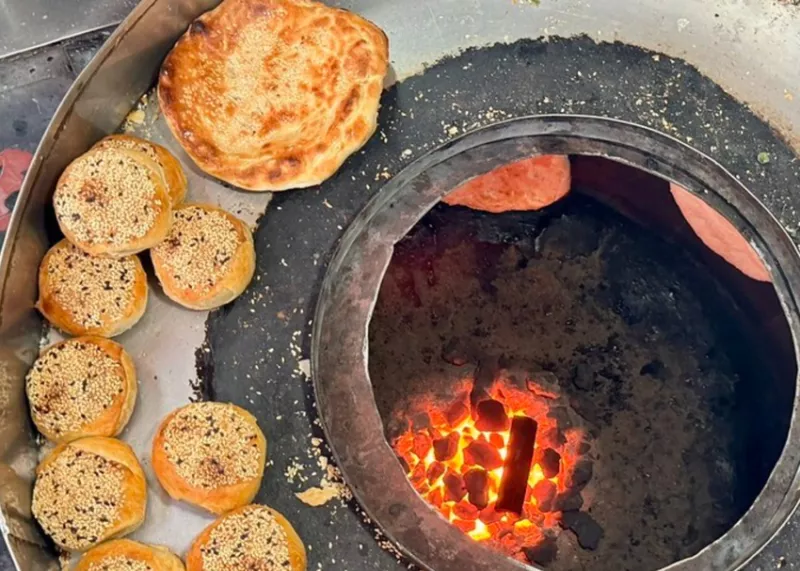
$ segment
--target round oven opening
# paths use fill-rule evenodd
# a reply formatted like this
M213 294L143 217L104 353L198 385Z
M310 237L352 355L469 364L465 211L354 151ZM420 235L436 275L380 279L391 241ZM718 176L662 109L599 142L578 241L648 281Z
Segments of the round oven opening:
M734 568L754 554L797 504L791 484L798 462L792 451L797 368L793 341L798 262L794 248L768 212L719 165L676 141L640 127L603 119L559 116L517 120L470 134L417 161L387 184L347 232L326 277L315 323L313 367L321 417L342 471L368 514L414 560L428 569L515 569L520 563L550 569ZM439 202L464 184L535 156L569 157L570 190L536 211L492 213Z

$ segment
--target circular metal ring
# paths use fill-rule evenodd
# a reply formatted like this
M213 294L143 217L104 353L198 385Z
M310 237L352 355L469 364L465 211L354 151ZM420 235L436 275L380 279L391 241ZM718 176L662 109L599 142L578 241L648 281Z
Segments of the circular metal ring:
M758 250L767 266L791 329L796 356L800 329L797 298L800 293L800 258L793 243L767 209L725 169L710 158L675 139L642 126L598 117L561 115L527 117L493 125L458 138L418 159L388 182L356 218L345 233L325 276L315 315L312 342L312 374L319 412L328 441L345 479L366 513L406 555L424 568L437 571L519 570L527 567L479 545L438 515L414 490L384 435L384 427L375 402L368 369L368 328L383 277L391 259L394 245L450 190L501 165L538 154L597 155L627 164L672 181L700 196L729 219ZM756 554L787 520L799 501L800 431L795 417L798 409L797 378L795 381L794 413L784 449L764 488L744 515L728 532L695 555L670 565L667 570L726 570L738 568Z

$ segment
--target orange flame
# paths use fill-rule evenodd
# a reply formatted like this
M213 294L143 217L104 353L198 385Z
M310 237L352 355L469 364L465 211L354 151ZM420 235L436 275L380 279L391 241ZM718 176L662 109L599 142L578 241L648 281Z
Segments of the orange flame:
M577 450L582 435L577 429L564 433L567 442L563 444L545 443L545 436L549 430L558 428L556 420L548 416L549 409L542 398L497 383L490 392L491 397L504 404L509 419L516 415L526 415L535 419L539 425L534 452L534 461L529 474L524 507L521 516L514 513L499 513L494 510L503 476L503 467L490 467L485 470L488 481L487 506L473 504L464 477L472 468L483 468L469 461L464 452L474 440L486 443L498 452L501 461L507 457L510 431L486 432L477 429L475 421L470 415L454 423L448 422L446 408L429 404L425 408L429 421L429 426L417 428L412 426L393 443L396 452L407 463L409 480L420 495L444 517L476 541L490 543L512 556L517 556L523 547L532 546L542 540L544 530L557 526L558 517L540 510L533 490L541 481L550 480L558 493L564 491L564 486L578 457ZM542 450L548 446L555 449L562 458L557 476L547 479L539 462ZM434 444L444 442L448 437L457 442L454 453L437 455Z

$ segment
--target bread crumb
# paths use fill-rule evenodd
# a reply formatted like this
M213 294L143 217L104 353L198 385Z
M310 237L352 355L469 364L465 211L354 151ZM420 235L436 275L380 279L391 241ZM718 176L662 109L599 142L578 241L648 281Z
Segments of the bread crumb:
M317 487L312 487L304 491L295 494L297 498L309 506L316 507L322 506L331 500L339 496L338 491L332 487L325 488Z
M140 109L137 109L131 112L128 115L125 120L129 123L140 125L144 123L145 115L144 111Z

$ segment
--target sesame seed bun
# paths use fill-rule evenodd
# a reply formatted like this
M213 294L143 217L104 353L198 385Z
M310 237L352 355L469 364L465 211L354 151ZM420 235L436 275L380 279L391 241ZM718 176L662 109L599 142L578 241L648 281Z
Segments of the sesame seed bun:
M164 547L148 545L125 539L119 539L106 542L92 549L84 554L76 566L74 571L186 571L180 558Z
M66 240L62 240L48 251L39 267L39 298L36 307L53 325L72 335L92 335L104 337L112 337L120 334L134 325L142 316L146 308L148 291L146 274L138 257L132 255L122 258L99 258L88 255Z
M203 310L214 309L232 301L244 291L252 279L255 269L255 250L250 230L243 222L223 209L203 204L185 204L174 210L174 220L168 237L150 252L155 272L167 296L181 305L192 309Z
M274 509L261 505L253 504L238 509L218 519L210 525L194 540L186 559L187 571L227 571L231 569L229 561L234 559L238 562L251 562L254 568L263 568L279 571L305 571L307 567L307 559L303 542L287 519Z
M214 513L221 514L250 503L260 487L266 461L267 442L255 419L249 412L232 404L209 402L189 404L174 411L163 420L154 438L151 460L154 472L162 486L172 498L194 504Z
M133 412L137 393L137 381L132 359L122 346L112 341L98 337L87 336L63 341L46 350L34 363L26 378L26 391L33 421L39 430L47 439L57 443L62 443L88 436L116 436L123 430Z
M121 257L137 253L153 247L167 235L171 221L172 201L160 167L145 154L135 150L107 146L93 149L73 161L64 171L58 181L53 199L58 224L67 239L85 252L97 256Z
M32 512L43 529L59 547L72 551L85 551L108 539L125 535L135 530L144 521L146 506L146 485L145 476L133 451L128 445L116 439L101 437L89 437L57 446L37 467L33 493Z
M389 49L387 37L379 27L354 13L309 0L239 0L223 2L194 21L166 58L160 72L158 88L159 105L173 135L200 168L211 175L245 190L276 191L318 185L336 172L348 156L360 149L376 130L379 102L388 68Z
M184 201L187 190L187 179L180 162L165 148L155 143L140 138L125 134L116 134L105 137L96 144L93 149L112 148L119 148L138 151L144 154L158 165L160 171L172 200L172 205L176 206Z

